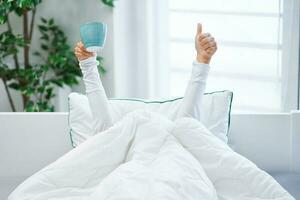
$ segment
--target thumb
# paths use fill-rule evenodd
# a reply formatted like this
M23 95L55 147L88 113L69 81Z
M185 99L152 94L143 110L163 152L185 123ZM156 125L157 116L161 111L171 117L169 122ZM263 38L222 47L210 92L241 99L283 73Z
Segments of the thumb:
M201 34L202 32L202 25L203 24L199 23L197 25L197 34Z

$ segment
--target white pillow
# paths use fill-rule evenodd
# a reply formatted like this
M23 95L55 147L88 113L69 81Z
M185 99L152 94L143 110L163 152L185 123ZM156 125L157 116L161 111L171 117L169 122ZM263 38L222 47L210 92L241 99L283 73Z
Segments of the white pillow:
M233 95L232 91L216 91L218 92L206 93L204 94L202 109L200 113L201 117L201 122L216 136L226 143L228 139L227 135L230 123L230 114ZM85 94L71 93L69 96L69 118L70 136L73 147L77 146L84 141L95 134L94 132L96 124L95 120L93 120L92 114L90 109L88 99ZM174 120L179 109L182 98L183 97L174 99L162 101L147 101L139 99L110 99L109 102L112 108L113 122L116 122L128 113L134 110L141 109L148 109L152 111L157 112L167 117L172 120Z

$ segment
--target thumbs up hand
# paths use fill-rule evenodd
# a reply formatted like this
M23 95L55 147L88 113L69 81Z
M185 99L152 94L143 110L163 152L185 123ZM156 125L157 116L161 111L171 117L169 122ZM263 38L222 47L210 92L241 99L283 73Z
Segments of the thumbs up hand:
M202 63L209 64L212 57L216 51L217 49L217 43L216 43L214 38L209 34L211 33L202 33L202 24L199 23L197 27L197 33L195 39L195 48L197 52L197 56L196 58L197 62Z

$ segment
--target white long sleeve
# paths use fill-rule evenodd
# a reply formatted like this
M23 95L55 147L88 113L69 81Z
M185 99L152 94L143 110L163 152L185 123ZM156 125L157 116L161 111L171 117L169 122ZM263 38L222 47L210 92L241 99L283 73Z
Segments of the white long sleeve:
M97 67L98 63L99 64L95 57L94 57L81 61L80 62L80 67L83 74L83 78L85 86L88 99L93 116L97 123L96 129L94 133L103 131L113 125L112 115L109 102L102 84ZM203 96L205 90L206 82L210 68L209 65L195 62L194 61L191 77L189 82L183 99L177 117L192 117L200 120L200 113Z
M203 96L205 91L206 83L210 67L208 64L199 63L194 61L191 77L185 92L185 94L181 104L181 107L179 111L178 117L192 117L197 119L200 120L200 113L202 102Z
M112 126L113 122L110 108L108 99L101 81L97 67L99 63L96 59L96 57L92 57L85 60L81 60L79 64L83 75L83 80L85 85L86 91L93 117L96 121L97 125L96 126L96 130L94 130L94 133L100 132Z

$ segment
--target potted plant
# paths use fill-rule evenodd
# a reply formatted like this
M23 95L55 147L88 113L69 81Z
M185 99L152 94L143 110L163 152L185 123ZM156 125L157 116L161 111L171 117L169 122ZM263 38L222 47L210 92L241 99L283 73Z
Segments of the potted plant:
M0 33L0 78L3 82L5 89L12 111L17 111L10 90L13 89L20 93L22 97L24 111L36 111L40 112L45 111L54 111L54 106L51 101L55 95L54 87L72 86L78 84L78 78L81 74L78 64L65 35L63 31L55 22L52 18L49 19L41 18L37 25L38 31L42 34L39 39L40 48L32 50L31 45L36 24L35 15L37 9L42 0L0 0L0 26L6 26L6 31ZM9 18L12 13L14 13L23 19L23 34L15 34ZM114 0L102 0L103 4L113 7ZM102 57L99 57L100 64L99 69L102 75L105 71L101 63ZM38 57L34 60L39 60L39 62L32 62L32 56ZM8 64L8 60L13 60L13 65ZM22 55L19 55L22 48Z

